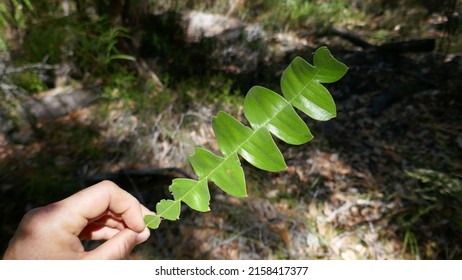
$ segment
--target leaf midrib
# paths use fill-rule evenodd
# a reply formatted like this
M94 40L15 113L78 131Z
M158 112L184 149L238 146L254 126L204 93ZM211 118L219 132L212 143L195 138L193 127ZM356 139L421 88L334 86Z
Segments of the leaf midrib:
M273 120L287 107L292 106L291 102L295 99L300 96L303 91L307 88L310 83L315 82L319 82L315 78L324 66L320 66L322 67L317 67L318 69L309 82L308 81L305 85L293 98L289 99L284 98L289 102L279 110L272 118L268 118L263 124L256 129L252 129L252 134L244 141L232 152L227 155L229 156L223 156L224 160L201 179L196 181L198 182L188 191L182 196L178 199L173 201L183 201L183 198L193 191L194 191L197 186L201 182L208 179L217 169L222 166L225 161L229 159L229 157L234 155L240 149L261 129L264 128L268 129L267 125ZM164 211L160 213L156 213L157 216L162 217L162 214L168 211L172 206L168 206ZM312 66L316 68L315 64Z

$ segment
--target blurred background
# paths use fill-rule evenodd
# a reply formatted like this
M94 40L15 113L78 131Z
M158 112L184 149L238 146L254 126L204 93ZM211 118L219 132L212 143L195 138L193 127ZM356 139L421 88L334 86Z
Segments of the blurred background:
M147 242L137 247L131 256L135 259L462 259L462 2L454 0L407 0L403 1L363 0L266 0L205 0L201 1L147 0L0 0L0 252L4 250L25 211L59 200L102 179L114 180L152 210L160 199L170 197L168 187L172 178L195 176L186 159L197 145L218 152L210 118L222 109L244 122L242 106L245 93L252 85L261 85L280 92L279 81L283 70L296 55L311 61L313 50L327 45L335 57L349 66L350 70L340 82L327 86L337 103L338 117L328 122L306 120L316 139L304 146L291 146L278 142L289 167L285 172L271 173L260 171L244 163L249 197L244 199L233 198L211 185L211 213L199 213L184 207L180 221L162 223Z

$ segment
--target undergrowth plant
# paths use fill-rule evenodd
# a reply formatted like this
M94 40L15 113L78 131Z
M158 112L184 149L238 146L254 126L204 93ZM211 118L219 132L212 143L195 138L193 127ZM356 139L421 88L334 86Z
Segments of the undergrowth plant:
M250 89L244 100L244 114L249 123L250 127L244 125L226 112L221 111L212 120L212 126L222 155L220 156L200 147L196 148L194 154L190 155L189 160L197 176L197 180L186 178L178 178L173 180L169 188L174 199L164 199L157 203L155 214L144 216L145 224L152 229L158 228L162 220L179 220L182 202L186 204L193 209L202 212L209 211L210 196L208 182L212 182L222 190L230 195L237 197L247 197L244 172L240 162L239 156L258 168L271 172L282 171L287 167L283 156L273 139L271 134L289 144L298 145L306 143L313 139L313 136L305 123L297 113L294 107L314 119L321 121L326 121L336 116L336 107L333 99L329 92L322 84L335 82L345 75L348 69L346 65L336 60L326 47L321 47L314 53L313 66L300 57L296 57L284 71L281 78L282 95L261 86L255 86Z

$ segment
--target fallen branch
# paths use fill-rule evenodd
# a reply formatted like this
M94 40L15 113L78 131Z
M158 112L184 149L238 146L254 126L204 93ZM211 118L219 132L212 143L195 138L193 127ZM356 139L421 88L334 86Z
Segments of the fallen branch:
M17 67L2 67L3 69L0 68L3 71L0 71L1 75L8 74L6 75L10 74L23 72L27 70L50 70L55 68L55 66L50 65L42 63L35 63L31 64L27 64Z
M38 120L53 119L67 114L78 109L84 108L94 102L98 97L101 89L98 87L82 89L78 89L71 87L63 87L54 89L45 93L43 97L35 98L30 100L24 105L24 109Z
M89 183L98 182L104 180L112 180L114 181L123 178L128 177L131 179L138 177L147 177L168 176L177 174L187 178L192 178L192 176L182 169L174 167L168 168L144 169L137 170L135 169L121 169L115 172L109 172L95 175L91 176L83 177L82 180L85 183Z
M350 42L355 45L360 47L366 50L370 50L375 52L386 53L393 53L416 52L431 52L435 49L436 41L435 39L419 39L380 44L382 45L374 45L364 40L358 36L346 30L342 29L337 29L333 28L327 33L330 34L335 35Z

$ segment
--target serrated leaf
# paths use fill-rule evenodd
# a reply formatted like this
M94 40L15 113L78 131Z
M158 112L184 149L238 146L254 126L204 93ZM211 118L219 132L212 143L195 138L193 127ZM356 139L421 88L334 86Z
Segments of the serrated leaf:
M214 131L220 149L225 156L229 156L233 153L237 153L254 166L261 169L272 172L284 170L286 165L282 154L272 138L268 130L264 126L254 131L248 127L245 126L231 116L221 110L212 122Z
M263 87L258 86L254 86L248 92L244 101L244 112L245 116L252 126L252 128L257 129L263 126L268 128L268 130L280 139L290 144L297 145L305 143L312 140L313 136L305 123L295 111L289 102L277 93Z
M274 172L281 171L287 168L284 158L281 152L275 143L270 134L268 130L264 126L255 131L251 137L242 146L238 153L245 159L250 163L256 167L270 172Z
M218 144L220 150L223 154L226 157L238 151L244 142L246 142L252 134L253 132L250 128L246 127L234 118L221 110L217 115L212 121L212 125Z
M344 76L348 70L347 66L341 62L335 59L330 52L327 47L321 47L316 50L313 58L313 62L317 72L314 79L322 83L329 83L336 82Z
M194 153L188 158L193 168L197 175L200 179L206 177L210 176L210 174L214 172L215 169L220 167L220 165L224 162L224 158L216 155L211 152L197 146Z
M179 218L181 207L181 202L176 200L166 200L164 199L157 203L156 208L157 215L158 215L163 218L169 220L176 220Z
M209 205L210 199L210 195L206 179L198 181L190 179L181 178L172 180L172 185L168 188L172 193L175 200L182 201L194 210L202 212L206 212L210 210Z
M237 154L235 153L226 158L220 157L202 148L196 148L195 153L190 156L189 160L199 178L208 178L224 191L229 194L238 197L243 197L247 196L244 172L240 164Z
M221 111L212 121L213 129L217 139L218 145L223 157L218 156L202 148L196 148L195 153L190 156L190 162L200 180L184 179L175 179L170 187L174 200L161 200L156 206L157 214L145 216L145 223L152 228L157 228L162 219L177 220L180 214L181 200L197 211L208 211L210 198L207 182L211 181L227 193L236 196L246 196L245 177L237 154L258 168L269 171L279 171L286 168L283 156L273 139L270 132L285 142L292 144L301 144L307 142L313 138L307 126L294 110L292 105L316 120L327 120L336 116L336 107L331 95L321 83L335 82L345 74L348 68L332 56L326 47L316 50L313 58L314 66L299 57L295 58L284 72L281 78L282 96L263 87L255 87L250 90L244 102L244 113L252 128L247 127L231 116Z
M348 68L342 63L334 59L326 47L318 49L315 53L316 60L315 67L299 57L296 57L286 69L283 74L281 80L281 86L284 97L295 107L314 119L322 121L328 120L336 116L336 107L333 99L329 92L320 82L332 82L341 78L346 72Z
M238 157L236 152L228 157L217 170L210 175L210 180L214 182L220 189L229 194L238 197L246 197L247 195L245 177L243 169L241 165Z
M301 58L297 56L284 72L281 79L281 85L282 91L286 99L295 107L314 119L319 120L327 120L336 116L336 106L329 92L320 84L314 79L316 72L313 66L309 64Z
M159 226L161 221L160 216L156 215L145 215L144 218L144 222L147 227L151 229L157 229Z

